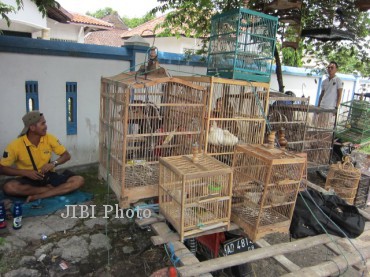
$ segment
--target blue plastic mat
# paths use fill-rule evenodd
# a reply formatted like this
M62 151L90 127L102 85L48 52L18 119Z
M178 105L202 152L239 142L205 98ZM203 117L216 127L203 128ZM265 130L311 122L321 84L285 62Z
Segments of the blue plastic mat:
M10 199L14 203L15 201L19 201L23 203L22 207L23 211L23 217L29 217L45 215L52 214L57 211L61 209L65 208L66 205L74 205L82 203L91 200L93 196L91 193L84 192L77 190L73 192L65 195L51 197L27 203L25 203L26 198L15 197L9 196L4 195L2 191L0 191L0 202L6 199Z

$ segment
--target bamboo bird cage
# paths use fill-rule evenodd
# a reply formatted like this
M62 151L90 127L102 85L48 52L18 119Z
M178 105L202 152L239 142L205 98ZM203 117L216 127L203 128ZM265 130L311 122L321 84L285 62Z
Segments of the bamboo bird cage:
M160 158L159 205L160 211L178 232L180 236L181 241L190 236L198 236L205 232L215 228L224 227L229 229L230 225L231 202L232 192L232 169L228 166L208 155L195 153L195 157L190 155L186 156L166 157Z
M299 156L284 150L273 148L273 145L240 145L236 147L233 164L234 173L233 180L233 195L231 220L243 228L250 239L256 240L272 232L279 232L288 233L297 195L305 164L305 159Z
M336 110L324 109L320 107L310 106L309 107L306 131L303 152L307 153L307 164L308 170L318 169L323 168L327 168L330 163L331 154L333 143L333 139L335 127L335 118Z
M285 131L285 137L287 141L286 149L297 152L302 152L304 144L308 113L309 103L309 98L301 97L294 97L279 93L270 93L269 102L269 107L268 120L272 130L278 131L283 128ZM267 142L267 137L264 141Z
M342 163L339 162L330 166L328 174L325 185L325 190L333 189L337 195L344 199L350 204L354 204L359 184L361 177L361 173L360 169L355 168L353 164L350 162L349 157L346 157L345 161Z
M206 133L205 137L204 152L231 166L233 157L234 151L236 145L245 143L252 144L262 144L264 139L265 127L265 120L268 108L269 90L269 83L252 82L213 77L178 77L188 82L207 88L207 107L206 118L204 128Z
M196 142L201 146L204 142L204 131L206 108L206 92L203 87L177 78L142 76L135 73L124 73L111 77L101 78L99 157L99 174L102 178L107 179L110 186L118 198L121 207L126 208L137 200L152 197L158 195L158 161L160 157L182 155L191 153L192 144Z

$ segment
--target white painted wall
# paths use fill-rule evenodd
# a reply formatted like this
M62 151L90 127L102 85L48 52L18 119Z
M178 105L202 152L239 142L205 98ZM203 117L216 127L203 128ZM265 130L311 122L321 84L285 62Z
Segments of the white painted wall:
M62 57L4 53L0 53L0 81L2 85L0 107L0 146L1 152L11 140L17 137L23 125L21 118L26 112L25 89L25 81L33 80L38 81L39 89L39 103L40 109L45 115L50 133L55 134L68 149L72 155L72 159L66 166L91 163L98 161L98 147L100 88L100 76L112 76L129 68L129 62L109 60L85 58ZM65 84L68 80L78 82L78 123L77 136L66 136L66 121Z
M154 41L154 45L158 48L159 51L166 52L177 53L184 54L183 50L184 48L191 49L200 49L201 45L201 40L199 39L182 37L178 38L172 37L155 37L155 42L153 38L144 38L149 44L150 46L153 45L153 41Z
M84 32L80 32L81 28L83 28L81 25L69 24L60 23L52 19L48 18L47 21L48 28L50 28L50 38L53 39L58 39L70 41L79 42L79 43L84 42Z
M23 0L23 9L21 9L15 13L11 13L7 14L10 20L19 23L23 23L28 26L32 28L47 28L46 17L43 18L41 13L38 11L37 7L34 3L29 0ZM13 31L13 30L22 31L27 31L25 30L19 30L19 25L18 27L15 23L12 27L12 23L8 28L4 19L0 19L0 28L3 29ZM16 0L1 0L1 2L11 5L16 7Z

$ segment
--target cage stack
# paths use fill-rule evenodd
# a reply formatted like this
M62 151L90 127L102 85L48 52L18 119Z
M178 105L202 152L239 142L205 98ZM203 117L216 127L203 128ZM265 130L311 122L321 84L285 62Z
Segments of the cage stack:
M370 102L363 100L354 100L340 104L341 105L340 113L336 132L336 136L344 141L359 144L365 143L370 141Z
M359 182L361 177L361 171L353 166L353 164L348 160L347 156L343 163L338 162L337 164L333 164L330 166L328 174L325 185L325 189L328 190L333 189L337 195L344 199L350 204L354 204L358 189Z
M305 164L305 158L284 150L273 148L272 144L267 145L240 145L236 147L233 165L234 172L233 189L233 196L231 220L243 228L250 239L256 240L270 233L279 232L288 233L299 188Z
M307 125L305 136L303 152L307 153L307 164L308 170L311 170L323 168L327 168L330 163L331 154L332 150L334 133L336 122L336 116L337 110L333 109L324 109L320 107L313 106L309 105Z
M129 74L124 73L111 77L102 78L101 83L99 154L99 175L103 178L108 180L110 186L117 196L122 208L127 208L130 204L140 199L151 197L158 195L158 161L160 157L190 154L194 141L201 145L204 141L204 133L203 129L206 111L206 97L204 88L186 81L174 78L143 76L134 72Z
M243 8L239 8L228 12L216 15L212 18L211 25L211 32L208 56L207 75L216 76L232 79L237 79L269 83L271 74L272 62L274 58L274 53L276 38L276 32L279 18Z
M196 154L196 157L191 155L160 158L159 204L160 211L178 232L182 241L186 238L198 236L207 231L217 228L223 227L228 230L230 225L231 202L232 190L232 168L226 165L212 157L205 154Z
M231 166L233 157L234 151L236 145L245 143L254 144L262 144L264 139L265 129L265 120L267 115L269 94L269 83L252 82L213 77L178 77L188 82L207 88L207 111L204 129L206 130L205 143L204 145L206 153Z
M284 130L285 138L287 141L286 149L297 152L302 152L304 143L307 121L309 105L309 98L301 97L295 97L280 93L270 93L269 100L269 106L268 121L272 130L277 132L280 130ZM267 136L264 141L267 142Z

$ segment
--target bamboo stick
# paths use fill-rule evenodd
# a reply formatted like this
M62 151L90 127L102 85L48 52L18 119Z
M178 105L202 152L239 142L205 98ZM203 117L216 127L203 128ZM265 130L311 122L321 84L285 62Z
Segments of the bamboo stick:
M284 275L284 277L289 277L298 276L303 277L326 276L330 276L334 274L338 274L340 275L345 271L347 267L358 263L362 261L362 257L357 253L343 252L346 258L342 256L337 256L328 261L315 266L309 267L304 268L298 271ZM366 259L370 258L370 249L362 249L361 252L362 256Z
M288 253L295 252L307 249L314 246L323 244L331 242L333 240L335 241L341 238L334 236L330 237L325 234L306 238L291 242L283 243L253 250L224 257L213 259L189 266L179 267L178 270L180 276L198 276L201 274L218 270L238 265L271 257Z

